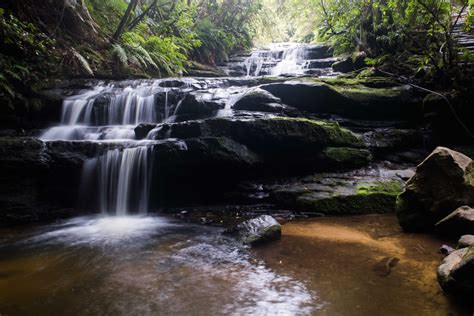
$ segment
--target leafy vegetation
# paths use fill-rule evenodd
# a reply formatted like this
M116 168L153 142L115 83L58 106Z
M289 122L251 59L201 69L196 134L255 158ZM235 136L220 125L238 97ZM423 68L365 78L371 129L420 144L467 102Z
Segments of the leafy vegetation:
M472 57L457 46L453 36L453 30L458 21L456 17L461 12L467 12L469 8L468 0L455 1L441 0L314 0L307 1L296 0L265 0L265 5L276 10L266 10L272 18L273 23L266 27L260 23L261 33L267 33L274 29L283 34L282 40L310 42L315 41L327 41L333 45L337 54L350 53L363 50L370 57L368 62L373 65L390 64L404 73L416 73L420 76L435 77L441 75L453 76L459 71L456 67ZM287 25L287 21L291 21L292 25Z
M37 80L36 71L46 71L52 60L41 58L50 52L56 50L54 46L55 42L46 36L37 29L34 24L24 22L0 7L0 45L2 53L0 56L0 66L2 70L0 74L0 99L12 110L19 101L25 108L33 105L28 97L30 93L28 85ZM31 68L32 63L35 67Z

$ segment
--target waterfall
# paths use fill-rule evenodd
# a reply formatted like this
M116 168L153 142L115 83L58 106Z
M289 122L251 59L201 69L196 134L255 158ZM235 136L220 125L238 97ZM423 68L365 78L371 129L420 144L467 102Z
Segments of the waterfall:
M80 124L89 126L100 125L136 125L142 123L151 123L156 121L155 102L155 98L154 94L143 96L139 95L135 89L128 87L116 94L112 95L105 106L97 105L96 102L99 97L105 97L102 95L90 95L90 93L83 95L77 96L73 99L66 99L63 103L61 118L62 125L78 125Z
M243 66L247 76L274 75L272 76L289 75L296 75L303 74L305 69L304 65L305 59L305 52L308 45L292 43L280 43L278 44L271 44L267 49L254 51L250 56L245 59L241 65Z
M272 70L271 73L274 76L280 76L286 74L302 74L304 68L303 63L304 65L304 54L305 50L304 46L297 45L291 47L284 51L282 59Z
M103 214L111 214L122 216L132 213L147 213L148 208L152 168L152 146L142 145L137 147L121 149L114 149L110 150L105 154L89 160L84 163L83 169L81 189L81 200L86 201L90 199L91 191L95 191L98 196L97 206Z
M251 75L252 68L255 66L255 69L253 75L255 76L259 76L263 66L264 61L265 61L263 56L261 56L259 52L255 52L257 53L254 53L244 61L244 65L246 69L247 76Z

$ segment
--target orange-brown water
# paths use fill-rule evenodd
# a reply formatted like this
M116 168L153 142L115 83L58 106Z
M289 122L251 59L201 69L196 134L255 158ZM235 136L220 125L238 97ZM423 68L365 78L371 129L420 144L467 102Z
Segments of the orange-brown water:
M303 280L307 288L317 293L322 301L329 302L319 314L326 315L456 315L469 313L452 304L440 288L436 279L436 271L442 257L436 252L443 242L428 235L418 234L407 234L402 232L395 217L391 215L368 215L368 216L325 218L293 221L283 226L283 237L281 241L257 250L258 256L262 258L270 268L279 271L291 272L296 279Z
M282 240L251 251L222 236L220 229L185 224L164 218L126 218L118 219L84 218L72 220L63 224L24 229L12 229L0 231L0 315L9 315L452 315L469 314L448 301L437 284L435 272L440 260L437 250L441 242L429 236L402 234L393 216L376 215L345 218L327 218L293 221L284 225Z

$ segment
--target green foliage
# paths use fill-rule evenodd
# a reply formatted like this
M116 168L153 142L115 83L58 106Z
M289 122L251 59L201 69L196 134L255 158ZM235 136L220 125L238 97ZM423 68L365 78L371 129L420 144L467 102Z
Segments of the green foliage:
M197 12L195 20L195 28L197 37L202 44L194 50L194 57L200 61L206 63L217 63L226 59L230 52L238 50L246 50L252 47L253 43L252 40L255 30L253 22L260 14L262 7L260 1L250 0L225 0L219 1L205 0L201 0L196 2Z
M36 64L46 62L42 57L49 54L49 50L54 50L54 41L49 39L45 34L40 32L32 23L27 23L23 22L9 12L0 8L0 46L2 49L0 55L0 99L3 100L10 109L14 109L16 103L20 102L24 105L29 105L23 93L18 87L24 87L29 83L34 82L37 78L34 72L30 68L30 64Z

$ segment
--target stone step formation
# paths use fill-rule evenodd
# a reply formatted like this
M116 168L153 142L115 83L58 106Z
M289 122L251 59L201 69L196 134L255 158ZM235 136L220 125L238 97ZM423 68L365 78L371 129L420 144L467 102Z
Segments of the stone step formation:
M474 54L474 26L469 24L468 18L469 14L465 10L460 14L456 14L452 16L453 24L452 34L454 39L462 50L468 51L470 54Z

